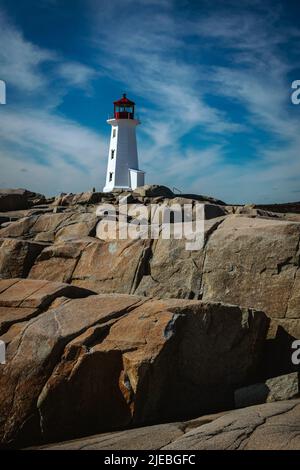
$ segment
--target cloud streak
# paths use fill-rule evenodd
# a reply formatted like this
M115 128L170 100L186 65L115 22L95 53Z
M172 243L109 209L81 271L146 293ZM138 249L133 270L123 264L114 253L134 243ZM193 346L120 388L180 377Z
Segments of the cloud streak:
M119 3L112 1L104 13L105 23L100 30L99 25L103 18L103 12L99 12L94 40L101 52L101 61L112 76L123 81L129 90L149 100L142 113L146 133L150 139L149 148L144 144L143 157L152 181L163 176L166 183L176 185L187 191L191 188L201 192L201 187L216 189L218 196L236 201L254 201L263 198L288 200L300 182L293 178L294 171L298 169L300 142L298 137L299 115L293 114L290 109L288 73L292 73L294 65L285 54L284 47L299 35L299 29L280 25L282 7L259 2L254 5L244 1L240 10L227 8L218 3L219 8L206 8L193 16L177 9L174 1L165 2L164 7L149 14L144 2L130 12L130 21L125 21L132 3L127 1L120 11ZM241 133L245 140L245 149L248 142L254 143L253 135L259 131L264 136L256 139L252 161L245 158L241 147L240 164L234 164L227 158L231 140L235 134ZM242 120L234 115L230 104L223 108L220 104L215 105L216 99L230 101L232 106L238 105L242 111ZM198 134L203 135L203 143L209 136L210 144L204 149L198 149L193 143L193 137ZM111 30L115 31L113 55L110 53ZM184 138L191 134L190 142Z
M1 171L1 185L5 185L5 181L13 176L20 186L25 177L20 173L26 164L26 181L30 188L34 185L34 189L50 194L58 191L73 192L85 189L90 189L94 186L100 189L99 184L101 174L105 172L105 160L100 158L106 151L106 144L99 135L77 123L64 118L49 114L49 112L24 110L24 112L7 112L5 119L2 123L0 129L2 170ZM83 188L81 180L86 181ZM24 153L27 157L24 163Z
M59 113L57 109L69 91L77 88L91 92L91 83L98 74L93 68L79 62L64 60L60 53L40 47L26 40L22 32L8 20L4 13L0 11L0 42L5 45L0 49L1 77L7 81L8 95L8 104L0 109L0 154L1 166L0 187L26 187L49 195L60 191L71 192L82 191L96 187L100 190L101 179L105 171L105 163L106 145L101 134ZM49 66L46 73L43 68L46 63Z
M11 85L22 91L29 92L35 92L47 86L47 79L40 69L43 64L55 61L57 57L55 53L39 47L26 40L21 32L13 25L9 21L5 14L0 11L0 40L1 46L0 50L1 78Z

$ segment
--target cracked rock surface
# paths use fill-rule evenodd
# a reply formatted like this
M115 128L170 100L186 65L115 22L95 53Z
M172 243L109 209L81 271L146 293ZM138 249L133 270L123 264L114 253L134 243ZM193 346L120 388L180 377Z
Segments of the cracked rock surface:
M300 445L300 403L298 399L297 401L270 403L255 406L234 411L223 416L209 424L204 425L189 432L163 448L165 450L212 450L216 449L223 450L246 450L299 449Z
M209 450L298 450L300 446L300 399L286 402L272 403L254 406L221 414L203 416L199 419L145 427L110 433L105 433L70 441L47 445L39 448L49 450L162 450L166 451Z

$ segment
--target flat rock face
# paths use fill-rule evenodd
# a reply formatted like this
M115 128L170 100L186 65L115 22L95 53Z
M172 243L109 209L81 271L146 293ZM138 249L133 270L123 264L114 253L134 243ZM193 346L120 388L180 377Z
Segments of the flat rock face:
M170 443L177 438L183 435L184 426L180 423L174 423L170 424L163 424L137 428L119 432L107 433L92 436L85 438L54 444L47 445L43 447L39 447L38 450L156 450Z
M106 242L97 241L89 245L82 254L77 264L72 276L72 284L89 288L101 292L112 293L110 292L129 293L134 293L136 287L144 270L148 252L151 245L151 240L139 240L114 240Z
M69 298L85 297L94 293L88 290L65 284L54 282L50 282L43 280L34 280L12 279L10 280L0 280L0 306L5 307L30 307L43 308L47 306L57 297L65 296Z
M25 240L8 239L0 239L0 275L2 279L6 278L27 277L28 274L36 259L45 247L45 244L38 243Z
M227 218L211 236L208 243L205 262L203 268L203 299L208 300L212 299L241 305L245 305L264 310L270 317L283 318L288 314L289 306L289 301L294 292L295 277L298 269L299 251L300 225L288 222L231 216Z
M26 321L36 316L51 304L55 299L63 297L69 298L84 297L94 293L84 289L55 282L51 283L47 281L39 280L34 281L19 279L11 279L9 280L0 280L0 335L5 334L14 324Z
M295 401L264 404L238 410L227 414L215 420L211 423L204 425L189 432L177 439L172 443L162 448L164 450L286 450L299 449L300 445L300 405L299 400Z
M246 408L226 413L222 415L202 416L199 420L178 422L145 427L117 432L101 434L70 441L39 447L40 450L151 450L175 451L216 450L299 450L300 444L299 434L300 428L300 400L295 401L268 404Z
M46 279L50 281L57 281L70 283L73 279L73 274L79 260L84 250L88 248L89 245L95 242L95 239L86 237L88 238L69 241L60 241L44 249L30 270L28 277L32 279Z
M254 375L266 334L267 320L263 313L231 306L173 299L161 301L130 295L113 294L91 295L82 299L65 299L56 306L57 299L49 305L49 297L53 300L53 291L57 292L58 287L47 281L23 280L10 284L5 279L6 288L0 295L0 304L15 309L17 305L27 311L16 320L23 323L15 337L11 338L7 348L7 364L0 369L0 387L3 392L0 397L1 422L0 429L2 442L26 445L42 439L46 441L69 438L99 431L117 429L134 423L143 424L232 406L234 390L237 384L243 384ZM91 293L70 286L78 296ZM38 309L43 305L43 311L33 313L27 309ZM12 329L15 311L10 316ZM48 311L45 302L45 295L48 300ZM22 288L25 298L21 298ZM67 296L65 290L61 295Z
M202 249L193 251L186 250L186 239L179 240L173 239L168 240L160 238L153 241L147 265L147 269L142 276L136 289L135 293L150 296L198 299L202 298L202 275L203 265L206 254L206 246L211 235L218 227L224 221L224 217L220 217L206 221L204 227L204 234L206 243Z

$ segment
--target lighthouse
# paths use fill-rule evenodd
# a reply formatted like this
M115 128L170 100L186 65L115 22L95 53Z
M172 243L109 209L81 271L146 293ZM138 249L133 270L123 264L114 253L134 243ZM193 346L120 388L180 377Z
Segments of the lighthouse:
M111 127L111 131L106 178L106 184L102 191L109 192L120 189L127 190L133 190L139 186L143 186L145 173L139 169L136 136L136 126L141 122L135 116L135 103L131 101L123 93L123 97L119 100L114 102L114 113L113 118L108 119L107 122Z

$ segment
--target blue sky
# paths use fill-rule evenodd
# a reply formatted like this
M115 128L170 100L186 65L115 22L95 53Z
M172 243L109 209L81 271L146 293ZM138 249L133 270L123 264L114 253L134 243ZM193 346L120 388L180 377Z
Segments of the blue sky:
M105 122L112 109L112 102L124 92L135 101L142 124L138 129L138 144L140 167L146 171L147 183L160 184L178 188L185 192L211 195L232 203L300 201L300 107L291 103L291 82L300 78L300 2L243 0L237 1L133 0L0 0L0 78L7 83L7 104L0 106L0 187L23 187L47 194L84 191L94 187L101 190L104 184L110 128Z

